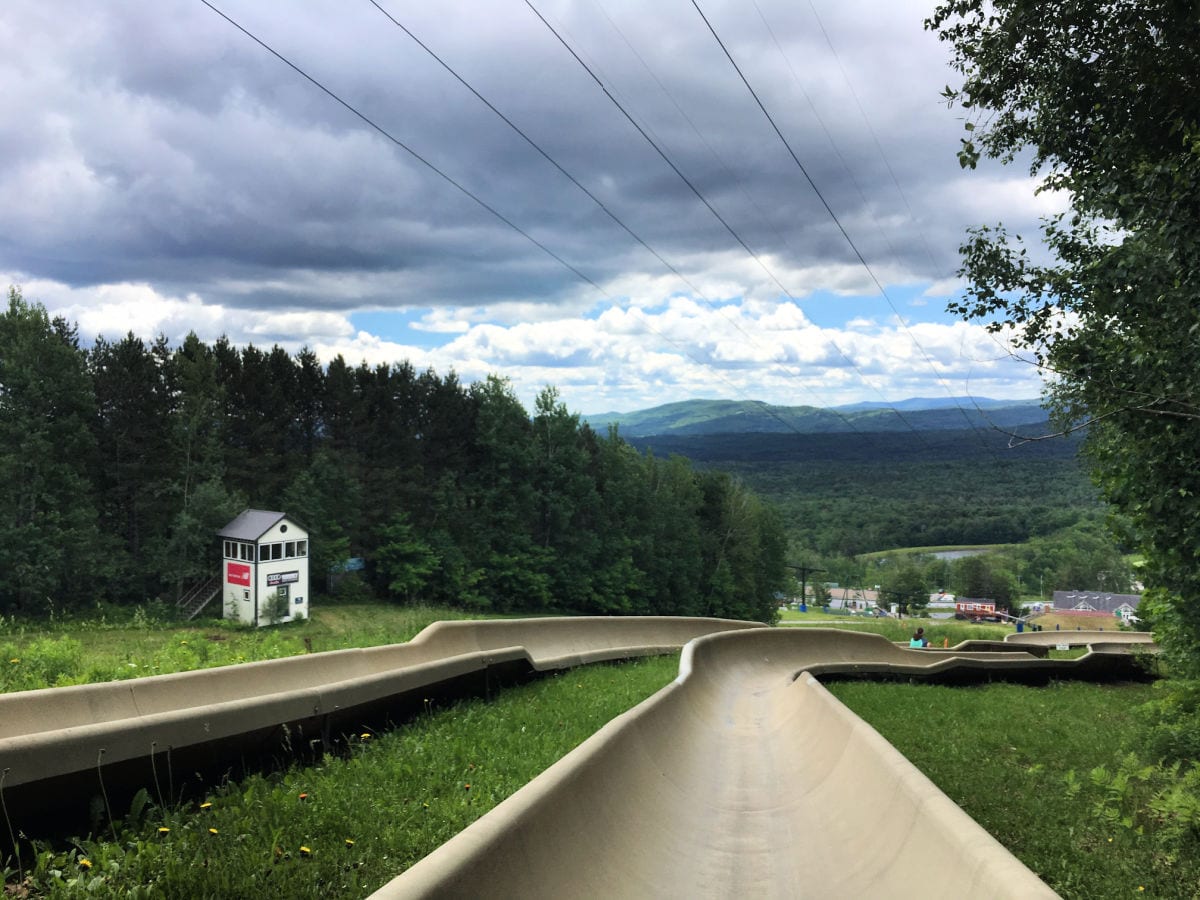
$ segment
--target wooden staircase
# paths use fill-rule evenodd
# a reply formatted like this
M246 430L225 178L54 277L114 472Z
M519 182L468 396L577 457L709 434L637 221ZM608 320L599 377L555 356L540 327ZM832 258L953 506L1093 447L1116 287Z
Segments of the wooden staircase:
M176 605L182 618L186 621L192 620L204 610L210 602L220 594L221 585L219 576L213 576L189 589L177 600Z

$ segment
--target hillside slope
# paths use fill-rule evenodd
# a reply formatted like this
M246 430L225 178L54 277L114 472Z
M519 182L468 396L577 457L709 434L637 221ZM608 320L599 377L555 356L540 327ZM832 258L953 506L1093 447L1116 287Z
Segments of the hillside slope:
M824 409L808 406L777 406L758 401L710 400L689 400L626 413L605 413L583 417L592 428L602 432L615 424L623 437L634 438L659 435L772 434L829 434L833 433L934 431L1001 428L1010 430L1020 426L1039 426L1046 421L1046 413L1037 401L1000 401L964 398L937 400L926 400L917 398L885 407L873 404L862 404L836 409Z

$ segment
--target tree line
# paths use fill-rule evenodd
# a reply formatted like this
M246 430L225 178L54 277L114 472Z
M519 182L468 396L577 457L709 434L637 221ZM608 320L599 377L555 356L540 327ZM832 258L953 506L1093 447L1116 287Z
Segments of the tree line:
M324 367L312 351L236 347L223 337L210 346L191 333L177 346L133 336L81 348L76 327L10 288L8 308L0 317L0 611L39 611L48 603L135 602L175 595L188 584L219 571L218 530L245 507L285 510L311 532L313 591L349 557L364 557L367 569L340 588L490 611L705 615L772 621L778 592L786 590L786 539L776 511L721 471L696 471L686 459L642 454L615 433L597 435L547 387L528 414L503 378L469 384L403 363L350 366L340 355Z

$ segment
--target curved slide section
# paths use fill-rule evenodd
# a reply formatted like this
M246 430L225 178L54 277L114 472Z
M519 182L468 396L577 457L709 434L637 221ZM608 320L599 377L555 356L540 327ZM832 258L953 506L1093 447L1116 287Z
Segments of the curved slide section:
M379 900L418 897L690 897L1019 898L1054 897L1054 893L873 730L830 695L813 676L873 673L917 678L1004 677L1033 671L1061 677L1101 673L1106 663L1127 664L1126 652L1090 652L1080 660L1049 660L1006 647L1007 652L907 650L875 635L827 629L773 629L713 634L687 644L677 681L605 727L553 767L374 895Z
M674 652L696 636L732 629L765 628L762 624L716 619L660 617L583 617L577 618L440 622L427 627L409 643L333 652L122 681L0 695L0 783L7 789L152 758L157 754L277 731L282 725L318 736L330 717L343 718L358 709L384 704L431 687L505 668L547 670L606 660Z
M875 635L832 629L770 629L758 624L714 619L635 617L436 622L407 644L333 652L128 681L0 695L0 785L9 813L22 796L33 807L123 782L148 786L175 752L202 756L281 733L307 738L368 710L388 712L441 686L475 683L490 673L551 669L684 649L677 681L607 726L527 786L377 893L380 898L439 896L543 897L1040 897L1054 894L871 729L825 691L814 677L896 677L954 681L1002 678L1101 677L1134 673L1143 636L1112 632L1032 633L1002 642L968 642L948 650L908 650ZM1052 644L1092 642L1090 651L1077 660L1045 659ZM68 782L86 788L82 793L65 791Z

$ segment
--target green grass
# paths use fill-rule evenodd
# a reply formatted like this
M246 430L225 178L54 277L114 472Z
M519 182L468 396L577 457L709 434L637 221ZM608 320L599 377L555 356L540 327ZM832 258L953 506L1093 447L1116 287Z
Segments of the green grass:
M439 620L468 618L464 613L447 608L382 604L355 604L314 608L312 618L304 621L257 629L216 619L181 625L139 612L115 622L107 616L23 623L0 617L0 692L115 680L291 656L307 652L381 645L407 641L429 624Z
M491 702L471 701L429 713L391 733L352 737L348 753L311 766L247 778L212 791L210 807L160 808L147 802L130 811L116 827L117 841L81 836L69 846L45 847L21 860L31 897L73 897L90 890L103 897L359 897L369 893L512 793L607 721L670 681L678 670L675 656L613 666L586 667L507 691ZM1151 697L1152 685L1100 686L1070 683L1039 689L998 684L974 688L850 682L832 684L833 692L879 730L949 795L1065 897L1200 897L1194 817L1180 840L1163 841L1160 832L1171 812L1150 812L1152 798L1134 775L1122 774L1121 753L1137 744L1139 725L1131 710ZM303 653L305 637L319 650L405 641L435 619L459 617L451 610L372 605L318 609L310 622L255 631L212 622L192 627L152 622L57 622L54 627L0 623L0 644L19 664L0 660L9 686L17 672L33 686L138 675ZM903 640L921 623L935 643L1002 637L1011 627L854 618L825 622ZM10 894L19 877L10 859Z
M856 616L834 616L818 612L801 613L791 610L781 610L781 623L807 623L822 627L843 627L850 630L881 634L893 641L907 641L918 627L923 627L932 647L941 647L944 642L951 646L965 640L1003 640L1004 636L1015 632L1015 627L1001 624L970 624L949 620L918 618L897 619Z
M68 849L40 848L35 858L23 860L30 896L67 899L93 891L95 896L205 898L330 898L366 896L521 787L612 718L669 683L679 671L676 655L573 670L506 691L496 701L468 701L428 713L409 725L385 734L353 737L348 755L277 774L254 776L214 791L202 805L163 809L140 803L116 826L117 840L76 839Z
M1100 898L1129 896L1200 897L1200 856L1186 854L1156 836L1154 816L1134 812L1136 784L1090 774L1099 767L1114 773L1123 754L1136 747L1140 728L1134 709L1152 697L1153 685L1107 686L1064 682L1042 689L1000 684L965 689L923 685L842 682L829 685L832 692L883 735L957 803L1065 898ZM1072 795L1072 782L1087 786Z

